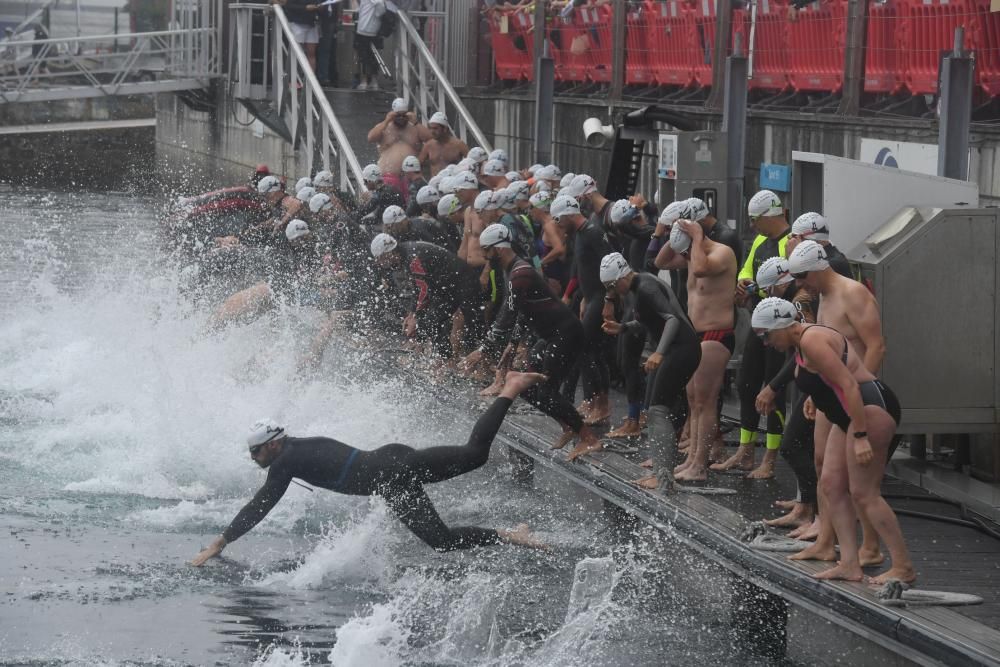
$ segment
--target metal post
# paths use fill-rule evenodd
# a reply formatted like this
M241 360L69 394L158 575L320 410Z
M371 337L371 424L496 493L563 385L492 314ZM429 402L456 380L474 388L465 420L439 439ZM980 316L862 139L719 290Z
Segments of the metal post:
M866 63L868 25L869 21L869 0L848 0L847 31L845 48L844 81L841 100L837 110L837 114L855 116L859 114L860 102L864 89L864 79Z
M732 220L736 230L742 230L744 165L745 157L745 134L747 113L748 59L739 53L741 45L737 44L736 54L726 59L724 107L722 129L727 138L727 211L718 211L720 220L727 222Z
M726 74L725 62L728 55L731 30L732 3L725 0L720 0L717 4L716 31L712 55L712 70L713 74L712 89L705 107L718 111L722 109Z
M963 50L964 36L964 27L958 27L955 31L955 43L953 52L942 59L939 98L940 99L938 175L961 180L968 180L969 131L970 131L974 62L969 53Z
M627 9L625 0L614 0L613 5L611 84L609 94L609 102L621 101L625 77L625 66Z
M544 35L546 23L546 3L536 2L535 18L536 69L535 73L536 89L536 99L534 123L534 159L536 163L547 164L552 161L552 146L554 99L554 63L549 51L549 44Z

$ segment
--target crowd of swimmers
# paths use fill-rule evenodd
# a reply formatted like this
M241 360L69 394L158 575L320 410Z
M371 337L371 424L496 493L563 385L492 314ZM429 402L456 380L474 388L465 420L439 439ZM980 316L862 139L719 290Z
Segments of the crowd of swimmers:
M389 504L412 530L436 548L454 548L506 541L534 545L527 532L448 532L418 487L480 466L510 402L518 395L557 423L562 433L551 445L582 461L611 442L647 442L649 474L635 483L652 493L677 493L719 474L739 472L752 480L771 479L780 452L796 476L799 496L778 503L787 513L767 522L813 544L790 558L837 561L818 578L862 580L862 568L883 563L882 542L891 556L891 567L871 580L912 582L916 576L896 517L879 492L900 416L898 400L876 376L886 349L876 300L829 238L836 221L807 212L790 223L780 196L764 189L749 199L747 212L754 235L746 248L737 232L714 217L705 202L693 197L658 208L639 193L611 202L588 174L565 173L554 164L514 168L504 151L469 147L454 135L445 114L436 113L422 125L401 98L367 136L379 148L379 162L363 168L365 191L358 195L340 187L330 170L302 177L293 186L261 167L250 182L257 216L216 237L189 225L184 230L184 250L193 261L187 288L205 295L210 285L224 284L231 294L215 294L214 327L256 316L282 301L315 307L327 314L302 363L318 362L337 328L402 336L410 348L434 360L437 371L479 380L482 394L503 399L465 448L422 458L400 444L370 461L368 471L357 472L349 448L327 453L329 479L313 482L346 493L377 493L375 479L383 480ZM248 440L256 462L275 460L290 440L279 423L264 422ZM738 448L728 453L720 424L721 398L732 385L739 400ZM230 538L246 532L280 497L273 487L230 527ZM624 387L624 423L612 425L612 384ZM277 483L282 494L292 474L286 464ZM473 456L475 462L450 467L446 460ZM396 470L392 484L378 469Z

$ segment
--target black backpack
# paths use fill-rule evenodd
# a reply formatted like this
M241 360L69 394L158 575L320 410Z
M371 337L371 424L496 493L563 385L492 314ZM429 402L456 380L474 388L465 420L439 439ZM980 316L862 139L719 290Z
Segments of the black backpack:
M387 9L381 18L381 21L378 32L378 37L387 38L393 35L397 29L399 24L399 16L393 11Z

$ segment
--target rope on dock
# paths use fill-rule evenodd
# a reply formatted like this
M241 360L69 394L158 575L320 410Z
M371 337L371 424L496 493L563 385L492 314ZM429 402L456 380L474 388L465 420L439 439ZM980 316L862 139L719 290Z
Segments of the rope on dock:
M956 606L977 605L983 603L983 598L975 595L940 591L917 590L912 588L907 584L895 578L886 582L876 594L877 599L884 605L893 607L938 606Z

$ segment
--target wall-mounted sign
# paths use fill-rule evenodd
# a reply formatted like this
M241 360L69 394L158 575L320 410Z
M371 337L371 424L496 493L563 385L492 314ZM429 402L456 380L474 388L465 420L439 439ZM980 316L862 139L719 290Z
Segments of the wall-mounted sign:
M677 179L677 155L678 137L676 134L664 133L660 133L658 143L658 175L660 178L673 180Z

